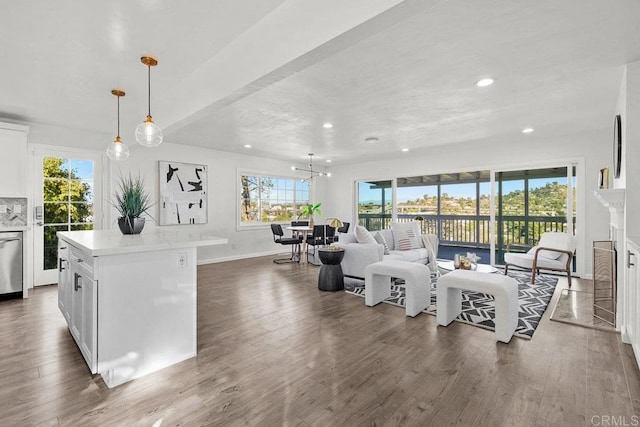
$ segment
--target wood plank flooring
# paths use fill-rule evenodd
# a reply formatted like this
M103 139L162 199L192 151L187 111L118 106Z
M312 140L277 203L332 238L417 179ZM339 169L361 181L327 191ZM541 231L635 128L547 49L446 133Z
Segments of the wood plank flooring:
M305 264L274 265L272 256L203 266L198 269L198 357L109 390L99 376L91 376L57 308L57 288L52 286L34 289L27 300L0 301L0 426L85 426L258 425L262 426L395 425L424 426L571 426L602 425L602 416L620 417L630 423L640 412L640 375L630 347L620 342L620 335L550 321L548 317L565 280L561 278L553 300L531 342L514 337L509 345L496 343L493 332L458 323L438 328L435 317L424 314L408 319L402 309L386 304L366 308L364 299L341 292L334 293L317 291L318 267Z

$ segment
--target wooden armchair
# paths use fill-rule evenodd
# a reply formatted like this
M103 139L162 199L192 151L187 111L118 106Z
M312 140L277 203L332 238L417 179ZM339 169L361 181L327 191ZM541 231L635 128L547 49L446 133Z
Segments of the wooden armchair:
M535 284L535 276L542 270L561 271L567 274L569 288L571 285L571 270L573 257L575 250L575 241L573 237L567 233L557 232L546 232L541 237L538 245L533 247L526 253L519 253L509 252L511 244L507 248L507 253L505 253L505 274L507 274L509 267L516 267L520 269L532 271L532 284Z

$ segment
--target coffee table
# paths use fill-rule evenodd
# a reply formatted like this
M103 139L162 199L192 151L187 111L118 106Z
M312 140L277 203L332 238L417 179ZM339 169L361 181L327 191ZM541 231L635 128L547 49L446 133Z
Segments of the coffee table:
M478 263L476 271L484 273L495 273L499 270L497 268L487 264L482 264ZM437 265L439 268L447 271L451 271L455 270L453 261L442 260L438 260Z

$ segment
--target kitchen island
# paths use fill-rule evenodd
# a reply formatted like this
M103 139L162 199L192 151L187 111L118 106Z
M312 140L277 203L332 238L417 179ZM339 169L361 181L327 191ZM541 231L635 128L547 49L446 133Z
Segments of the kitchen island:
M92 373L99 373L108 387L112 387L195 356L197 351L197 326L196 322L197 292L197 246L227 244L227 239L200 232L169 231L150 229L138 235L123 235L117 230L103 230L58 232L59 275L58 294L58 305Z

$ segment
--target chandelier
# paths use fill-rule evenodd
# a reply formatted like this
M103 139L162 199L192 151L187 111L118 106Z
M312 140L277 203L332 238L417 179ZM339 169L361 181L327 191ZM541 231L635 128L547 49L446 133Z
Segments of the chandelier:
M301 168L294 166L291 167L291 170L296 171L301 171L308 172L310 175L308 179L310 180L318 176L331 176L331 173L326 170L326 168L324 172L318 171L313 169L313 158L314 154L312 153L308 153L309 159L309 161L308 168Z

